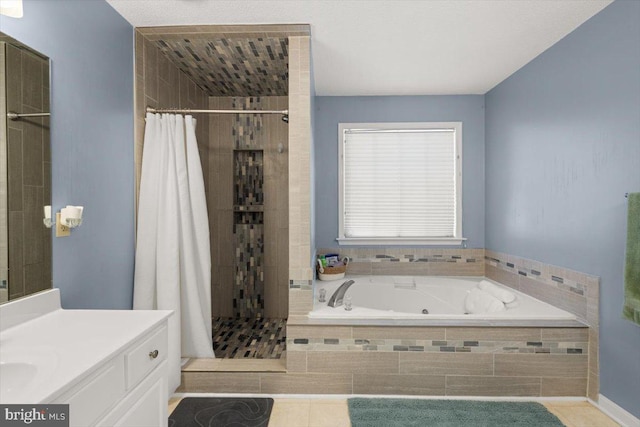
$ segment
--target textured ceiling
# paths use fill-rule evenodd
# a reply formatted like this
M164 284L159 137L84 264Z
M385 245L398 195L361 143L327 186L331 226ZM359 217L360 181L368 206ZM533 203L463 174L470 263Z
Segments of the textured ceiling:
M431 94L484 94L609 4L612 0L373 0L368 1L352 0L333 1L325 0L106 0L135 27L154 26L211 24L258 24L307 23L311 25L313 63L317 95L408 95Z
M286 38L233 38L220 36L186 35L180 37L158 35L154 43L172 62L211 96L286 96L288 92L288 50Z

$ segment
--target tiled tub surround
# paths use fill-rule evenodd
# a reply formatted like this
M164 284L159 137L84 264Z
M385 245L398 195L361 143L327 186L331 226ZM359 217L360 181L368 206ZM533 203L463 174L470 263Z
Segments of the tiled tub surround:
M590 347L588 364L589 382L588 397L597 402L598 397L599 383L599 362L598 356L599 334L599 277L507 254L485 250L485 272L486 276L505 285L575 314L577 318L589 326L589 343Z
M517 327L488 327L480 323L476 327L443 325L431 326L401 326L388 320L386 326L345 324L342 320L315 321L306 316L313 306L313 292L304 281L290 281L290 314L287 331L287 384L308 393L365 393L382 394L546 396L588 396L596 401L598 392L598 278L534 261L478 249L342 249L338 252L351 258L348 274L429 275L459 275L484 276L570 312L586 324L582 327ZM304 378L315 385L304 390ZM318 253L337 252L319 249Z
M351 380L351 393L375 394L521 396L584 396L587 388L588 332L586 328L500 328L337 326L287 326L287 372L302 372L308 374L340 374Z
M591 326L597 326L598 322L597 309L599 281L598 277L531 260L486 250L485 255L485 272L486 276L514 289L519 290L541 300L573 313L581 320Z

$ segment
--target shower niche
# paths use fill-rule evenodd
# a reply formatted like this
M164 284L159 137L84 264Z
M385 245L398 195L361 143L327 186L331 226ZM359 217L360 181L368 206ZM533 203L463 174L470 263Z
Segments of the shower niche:
M235 317L240 318L264 318L264 312L264 209L264 155L262 149L234 149L233 153L234 169L234 189L233 228L235 255L234 260L233 308Z

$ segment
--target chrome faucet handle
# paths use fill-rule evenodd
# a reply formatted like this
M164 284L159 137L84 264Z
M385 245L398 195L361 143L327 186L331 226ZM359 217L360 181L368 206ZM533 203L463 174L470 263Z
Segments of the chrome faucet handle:
M355 283L354 280L348 280L341 284L331 297L327 305L334 308L339 306L343 304L344 297L348 289L351 285Z

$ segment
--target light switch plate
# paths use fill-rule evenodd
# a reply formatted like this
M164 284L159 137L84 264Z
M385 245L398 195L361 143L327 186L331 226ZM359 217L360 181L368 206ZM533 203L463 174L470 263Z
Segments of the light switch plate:
M58 213L56 213L56 237L65 237L70 236L70 228L67 227L61 224L61 215L58 211Z

